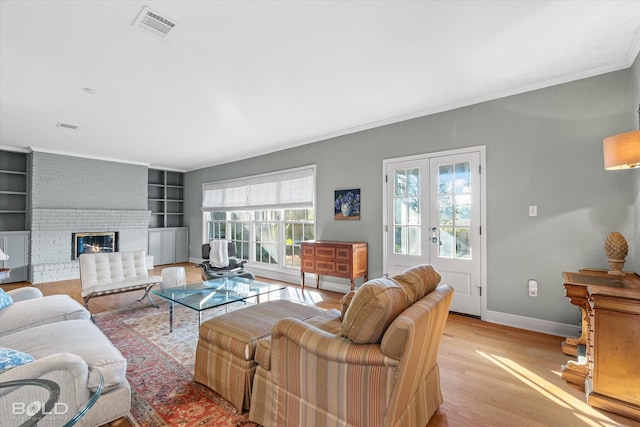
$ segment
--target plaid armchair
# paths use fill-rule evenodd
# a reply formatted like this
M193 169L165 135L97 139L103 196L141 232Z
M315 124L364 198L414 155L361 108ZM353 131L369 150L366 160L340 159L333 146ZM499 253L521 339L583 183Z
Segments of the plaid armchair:
M293 319L282 319L273 326L270 340L261 341L256 352L257 369L255 374L249 419L266 427L311 425L318 426L425 426L442 401L437 354L453 293L451 286L438 285L441 276L430 266L418 266L394 278L372 280L343 298L343 315L337 312L333 320L321 324Z

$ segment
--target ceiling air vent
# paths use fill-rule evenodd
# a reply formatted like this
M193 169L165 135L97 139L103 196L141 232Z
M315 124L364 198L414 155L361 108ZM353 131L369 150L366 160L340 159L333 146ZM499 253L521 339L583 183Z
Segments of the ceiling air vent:
M170 32L175 31L176 27L178 24L177 22L159 14L153 11L146 6L144 6L132 25L134 27L144 29L161 38L166 38Z
M64 128L66 129L73 130L77 130L79 126L75 125L69 124L68 123L58 122L56 125L56 127Z

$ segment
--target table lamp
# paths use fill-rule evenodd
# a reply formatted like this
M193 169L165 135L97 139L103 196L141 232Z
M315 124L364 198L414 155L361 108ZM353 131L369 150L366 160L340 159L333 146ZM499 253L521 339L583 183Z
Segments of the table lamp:
M603 139L604 165L606 170L613 170L630 169L640 167L640 130L622 133ZM638 111L639 117L639 126L640 124L640 107Z

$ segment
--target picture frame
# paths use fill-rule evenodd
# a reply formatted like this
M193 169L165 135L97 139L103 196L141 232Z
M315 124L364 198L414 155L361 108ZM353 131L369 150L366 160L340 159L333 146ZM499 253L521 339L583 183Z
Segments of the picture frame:
M360 220L361 208L361 198L360 189L348 189L346 190L335 190L334 195L334 220Z

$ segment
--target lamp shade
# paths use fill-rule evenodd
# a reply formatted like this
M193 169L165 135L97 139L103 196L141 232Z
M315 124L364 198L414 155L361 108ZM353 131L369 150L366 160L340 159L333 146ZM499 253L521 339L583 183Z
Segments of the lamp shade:
M610 170L627 169L640 167L640 130L614 135L603 140L604 160L605 169Z

